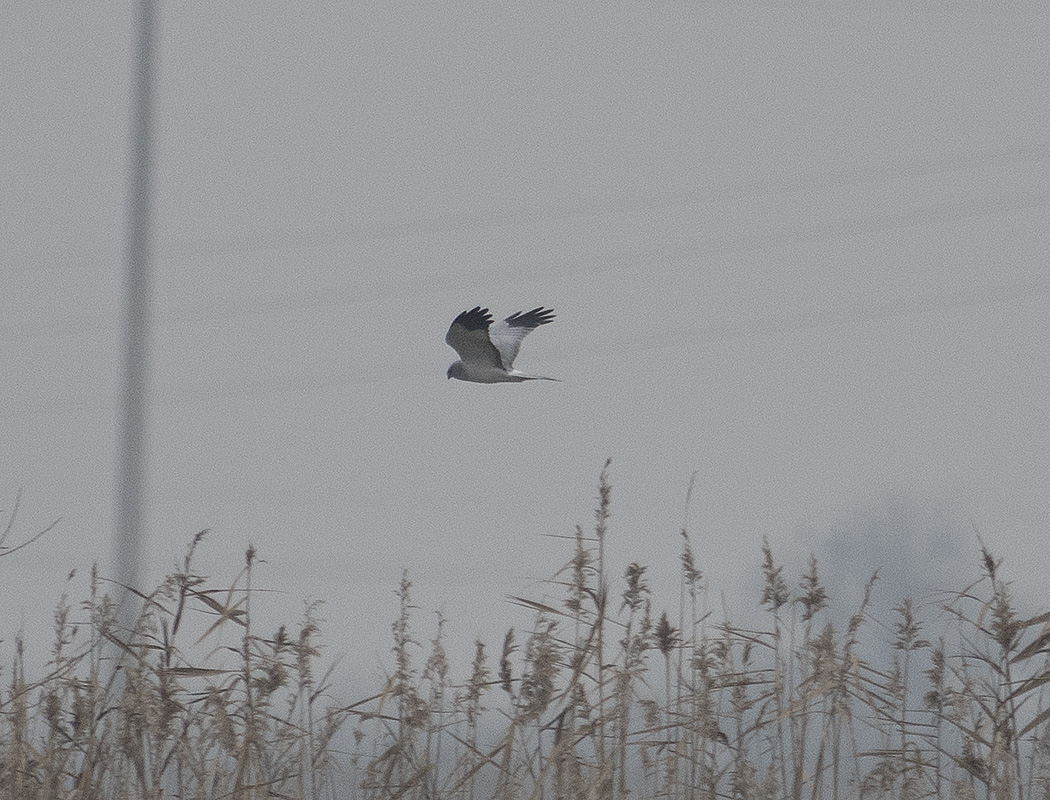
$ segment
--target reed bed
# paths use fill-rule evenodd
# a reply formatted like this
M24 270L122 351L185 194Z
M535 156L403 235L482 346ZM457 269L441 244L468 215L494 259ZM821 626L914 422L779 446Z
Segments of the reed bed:
M496 650L479 641L458 678L444 643L444 618L424 645L415 632L411 580L406 573L396 591L389 676L369 696L348 702L323 668L313 607L294 628L264 634L252 624L254 550L231 585L215 588L193 565L199 534L179 567L148 597L132 630L122 629L103 581L93 571L89 594L76 608L66 594L56 603L52 652L43 675L29 677L19 639L0 694L0 799L263 798L390 800L623 800L631 797L675 800L893 798L1032 800L1050 797L1050 612L1021 614L997 559L982 545L973 582L920 604L902 597L888 619L876 619L871 601L879 586L874 575L859 607L835 615L814 558L800 576L789 577L766 541L760 547L762 586L756 609L714 613L708 608L706 580L688 530L680 531L680 581L667 608L659 605L645 566L635 563L613 576L605 557L613 494L607 464L601 475L594 525L575 528L565 565L554 574L543 597L510 597L531 622L522 630L510 628Z

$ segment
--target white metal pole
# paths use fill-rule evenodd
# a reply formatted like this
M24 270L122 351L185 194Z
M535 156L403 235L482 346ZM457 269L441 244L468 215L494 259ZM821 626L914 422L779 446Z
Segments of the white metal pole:
M151 177L152 172L154 37L154 0L139 0L134 38L134 71L131 104L131 155L127 218L123 322L123 356L119 432L115 561L117 579L123 586L141 590L145 495L147 486L146 423L148 356L149 278L151 254L150 228L152 204ZM131 593L121 590L120 622L132 624L138 608Z

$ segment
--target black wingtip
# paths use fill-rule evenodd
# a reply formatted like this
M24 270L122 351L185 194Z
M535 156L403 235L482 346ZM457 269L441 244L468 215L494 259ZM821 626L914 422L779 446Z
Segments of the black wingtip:
M477 306L472 309L461 313L454 319L453 324L460 324L468 330L477 330L488 329L491 324L493 319L489 309Z
M535 328L549 323L555 318L555 314L553 310L540 306L526 312L517 312L506 318L505 322L512 327L518 327Z

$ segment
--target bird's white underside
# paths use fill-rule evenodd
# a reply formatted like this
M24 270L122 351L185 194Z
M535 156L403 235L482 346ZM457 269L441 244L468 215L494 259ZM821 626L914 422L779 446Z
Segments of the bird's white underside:
M472 382L485 383L520 382L528 380L556 380L539 376L531 376L514 369L508 371L487 364L467 363L461 361L457 364L463 364L462 375L451 375L460 379Z

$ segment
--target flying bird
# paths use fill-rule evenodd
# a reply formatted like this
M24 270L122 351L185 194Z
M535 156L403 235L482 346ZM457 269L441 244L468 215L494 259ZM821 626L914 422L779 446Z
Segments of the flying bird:
M448 368L447 377L465 381L482 383L519 382L529 380L558 380L553 378L528 375L512 368L523 339L533 330L554 320L554 312L541 306L526 312L516 312L500 322L493 323L493 318L488 309L477 306L471 310L460 313L453 321L446 336L446 341L461 357Z

